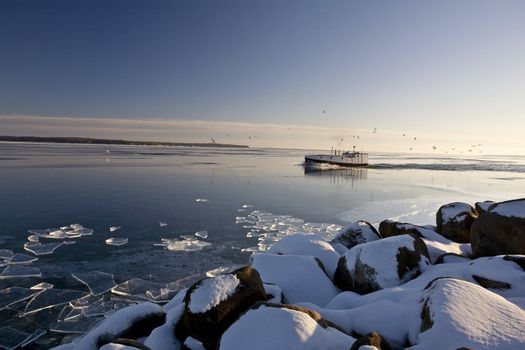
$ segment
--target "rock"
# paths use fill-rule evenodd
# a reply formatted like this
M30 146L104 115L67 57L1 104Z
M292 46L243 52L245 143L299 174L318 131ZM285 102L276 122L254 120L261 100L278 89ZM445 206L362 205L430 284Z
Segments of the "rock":
M293 234L282 238L269 249L268 253L288 255L299 255L312 256L319 259L322 262L325 269L330 278L333 278L340 256L334 249L332 245L319 235L313 234Z
M519 349L525 347L525 311L503 298L473 283L453 278L441 278L435 280L423 291L421 313L421 324L419 333L412 336L412 350L435 349L437 343L441 349L454 349L465 347L479 350L486 349Z
M331 242L338 252L342 254L348 250L356 245L377 240L382 238L379 234L377 230L368 222L363 220L359 220L347 226L342 232L338 233L335 237Z
M388 219L381 222L379 226L379 232L381 236L385 238L407 234L414 234L420 237L424 237L422 231L429 229L421 226L414 225L409 223L395 221Z
M206 348L214 349L218 340L225 329L246 310L257 301L266 300L266 294L259 274L252 266L246 266L231 273L211 278L204 279L196 283L188 290L184 299L185 306L181 324L177 326L177 331L180 340L180 334L185 334L194 337L203 343Z
M284 302L292 304L303 302L308 302L323 306L327 304L339 292L325 272L319 260L311 256L289 255L261 254L252 254L252 265L259 273L264 283L278 285L282 290Z
M371 332L359 338L353 345L350 350L359 350L361 346L370 346L374 347L378 350L393 350L393 348L385 339L381 337L381 335L375 332Z
M488 211L491 205L495 204L496 202L488 200L486 201L480 202L476 202L475 205L475 209L478 214L479 215L483 214L483 213Z
M181 350L205 350L205 348L203 344L198 340L192 337L188 337L184 342L181 348Z
M381 289L400 285L418 276L429 264L429 255L426 246L418 236L412 235L401 235L359 245L354 247L342 256L335 275L334 281L341 290L350 290L362 294L369 293Z
M441 206L438 211L436 216L437 232L449 239L461 243L466 243L470 242L470 232L471 226L478 216L477 213L473 207L466 203L454 202Z
M525 198L494 204L473 223L471 230L471 239L472 251L475 256L489 256L505 254L525 254Z
M293 349L316 350L320 349L337 350L348 350L356 340L334 327L331 323L324 320L319 313L306 308L289 305L280 305L264 303L260 303L245 313L223 334L218 349L225 350L249 349L254 350L281 349Z
M509 289L512 287L509 283L493 280L476 275L472 275L473 279L480 285L485 288L498 289Z
M110 316L80 339L76 345L75 349L80 350L95 350L105 344L111 343L119 338L136 339L149 335L151 330L161 325L165 319L165 314L160 306L149 302L145 302L120 309Z
M521 269L525 271L525 256L515 256L507 255L503 257L503 260L507 261L511 261L515 263L519 266L521 267Z
M471 259L463 255L458 254L454 253L446 253L441 255L435 260L434 265L447 263L460 263L468 261L472 260Z
M164 324L154 329L144 341L144 345L148 346L152 350L177 349L180 347L180 341L176 337L174 330L179 322L182 318L184 311L184 304L181 299L181 303L171 308L166 314L166 320Z
M269 303L275 303L280 304L284 302L283 299L283 292L281 288L278 285L274 284L265 283L263 284L266 294L266 298Z

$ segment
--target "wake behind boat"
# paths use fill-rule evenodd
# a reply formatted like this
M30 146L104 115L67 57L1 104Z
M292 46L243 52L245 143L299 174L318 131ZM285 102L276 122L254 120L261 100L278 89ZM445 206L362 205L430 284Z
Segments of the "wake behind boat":
M368 166L368 154L360 152L353 151L353 152L348 151L344 152L342 151L335 150L331 153L327 154L305 155L305 161L306 165L317 164L330 164L347 167L353 167Z

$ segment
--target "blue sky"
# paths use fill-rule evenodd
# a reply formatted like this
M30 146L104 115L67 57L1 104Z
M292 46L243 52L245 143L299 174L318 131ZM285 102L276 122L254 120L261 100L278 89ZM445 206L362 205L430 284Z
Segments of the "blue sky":
M84 118L100 131L97 119L135 120L198 121L225 123L231 128L242 123L253 124L252 134L263 124L342 129L345 138L354 130L362 133L377 127L385 139L391 133L429 134L436 136L431 143L449 138L482 141L495 147L515 148L525 124L525 2L521 1L239 1L106 1L5 0L0 3L0 116L0 129L15 133L45 133L35 117L53 117ZM306 147L304 135L282 136L267 137L267 146L289 145L291 139L302 139L300 147ZM320 140L311 140L312 147L328 147L340 134L331 130ZM12 130L12 116L28 121L24 130ZM371 142L363 147L398 147L394 139L384 143ZM121 134L109 127L106 136L140 137L141 133ZM141 138L170 138L150 133ZM78 135L86 130L70 130L66 133Z

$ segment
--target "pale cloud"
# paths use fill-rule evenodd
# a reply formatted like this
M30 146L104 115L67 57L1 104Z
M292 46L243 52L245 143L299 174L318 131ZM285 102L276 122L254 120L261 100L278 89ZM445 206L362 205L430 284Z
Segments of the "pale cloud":
M481 143L482 147L477 148L472 152L478 154L480 149L485 153L520 153L524 141L508 139L499 143L474 136L466 137L459 134L437 134L417 132L406 130L384 130L378 129L376 133L372 133L372 129L355 129L332 126L252 123L242 122L172 119L129 119L10 115L0 115L0 135L35 136L67 136L157 141L190 142L209 142L211 137L220 143L229 143L244 144L254 147L271 147L317 149L328 149L332 147L348 149L355 145L359 150L374 151L407 152L411 146L415 152L431 152L434 145L442 152L456 148L456 153L462 151L467 153L473 144Z

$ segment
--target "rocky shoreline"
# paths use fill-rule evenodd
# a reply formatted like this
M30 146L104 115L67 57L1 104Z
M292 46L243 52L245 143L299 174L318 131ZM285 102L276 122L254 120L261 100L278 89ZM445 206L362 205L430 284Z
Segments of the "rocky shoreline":
M503 202L451 203L442 206L436 214L436 225L421 226L389 220L382 221L377 228L363 220L351 224L330 241L318 235L298 233L284 237L263 253L253 253L248 265L215 277L205 278L178 293L170 302L162 306L148 302L123 308L110 316L83 337L54 349L104 350L117 349L192 349L353 349L525 349L525 198Z

